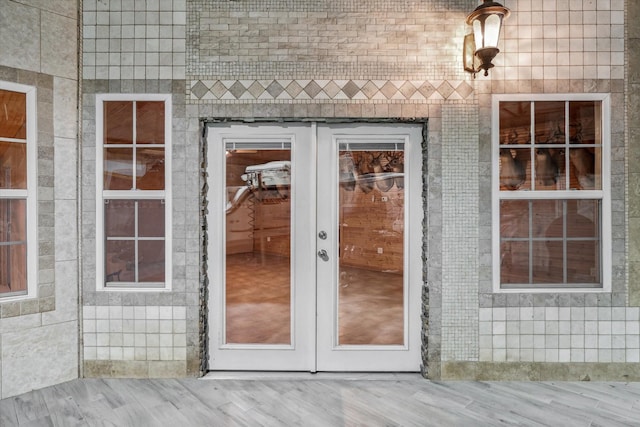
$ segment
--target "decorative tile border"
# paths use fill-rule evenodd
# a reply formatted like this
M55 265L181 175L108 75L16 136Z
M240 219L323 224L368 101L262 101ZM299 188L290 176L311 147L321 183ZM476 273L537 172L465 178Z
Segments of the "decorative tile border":
M372 100L389 101L394 100L422 102L427 101L458 100L465 100L473 97L473 87L465 81L449 81L443 80L433 81L391 80L293 80L283 79L261 80L201 80L190 80L187 99L191 101L209 101L213 100L230 101L252 101L259 100L272 101L279 100L312 101L337 100L346 101L363 101Z

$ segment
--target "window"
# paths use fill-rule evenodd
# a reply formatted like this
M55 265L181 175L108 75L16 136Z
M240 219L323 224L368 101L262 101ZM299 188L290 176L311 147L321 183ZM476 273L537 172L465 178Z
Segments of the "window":
M170 201L171 117L170 95L127 96L123 95L97 95L96 155L97 217L97 290L104 290L169 290L171 275L171 205Z
M607 95L592 94L588 95L493 96L493 250L495 254L493 264L494 290L519 290L606 291L610 291L611 247L609 160L609 99Z
M36 296L37 286L37 258L36 169L35 112L36 88L10 83L0 82L0 301Z

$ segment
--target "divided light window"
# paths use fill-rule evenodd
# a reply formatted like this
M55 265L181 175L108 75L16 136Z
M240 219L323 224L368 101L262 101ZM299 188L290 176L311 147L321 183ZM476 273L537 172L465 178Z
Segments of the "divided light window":
M493 109L493 214L494 290L593 290L610 291L611 245L609 164L609 99L608 95L590 94L588 95L494 96Z
M36 88L5 82L0 82L0 302L20 298L36 296L37 277L36 168L35 114Z
M171 113L169 95L145 95L135 96L97 95L97 227L99 235L97 241L97 289L147 289L154 290L170 288L171 264L170 227L171 223L170 194L170 121Z

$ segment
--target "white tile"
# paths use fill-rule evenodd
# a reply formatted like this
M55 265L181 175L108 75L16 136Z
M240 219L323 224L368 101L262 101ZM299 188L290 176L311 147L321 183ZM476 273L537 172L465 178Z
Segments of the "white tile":
M571 362L571 350L567 349L560 349L558 352L558 362Z
M626 360L626 350L622 349L615 349L611 350L611 361L614 363L624 363Z
M631 363L639 363L640 361L640 350L636 349L627 349L626 352L625 358L626 362Z
M596 349L585 349L585 355L584 362L591 363L600 361L599 360L599 351Z
M585 362L585 351L582 349L571 349L571 362L576 362L580 363Z
M611 324L611 333L614 334L625 334L625 330L626 328L625 326L626 322L624 321L612 321Z
M609 363L613 361L612 357L611 356L611 350L600 349L599 351L598 349L598 362L603 363Z
M481 348L479 352L479 361L492 361L493 359L493 350L489 348Z

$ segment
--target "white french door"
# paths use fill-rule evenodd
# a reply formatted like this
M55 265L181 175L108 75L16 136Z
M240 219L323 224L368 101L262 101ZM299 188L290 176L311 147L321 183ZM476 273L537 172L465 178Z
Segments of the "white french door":
M421 126L400 124L211 124L208 129L208 234L210 370L340 371L418 371L420 366L421 294L422 285L421 232L422 227Z

